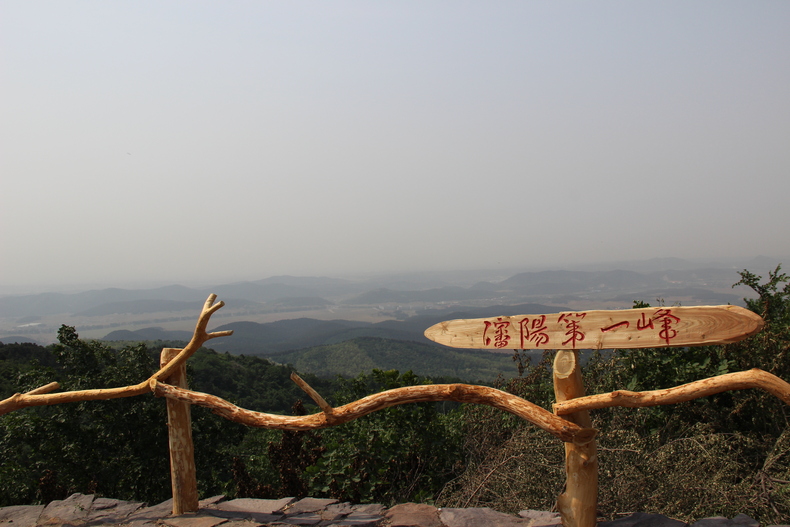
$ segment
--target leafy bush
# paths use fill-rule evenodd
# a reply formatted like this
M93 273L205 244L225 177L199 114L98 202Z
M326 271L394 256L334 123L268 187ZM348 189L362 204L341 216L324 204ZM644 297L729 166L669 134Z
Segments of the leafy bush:
M394 503L407 501L430 502L444 483L454 475L460 463L461 430L458 411L440 412L441 403L413 403L388 408L348 423L322 431L322 437L325 453L306 471L312 495L328 496L348 501ZM361 375L351 380L341 380L341 388L334 396L336 406L346 404L381 390L430 383L429 379L419 377L410 372L373 370L370 375Z

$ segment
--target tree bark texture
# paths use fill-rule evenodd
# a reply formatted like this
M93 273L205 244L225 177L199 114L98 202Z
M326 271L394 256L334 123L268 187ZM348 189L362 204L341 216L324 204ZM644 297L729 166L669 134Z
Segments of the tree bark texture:
M642 407L672 404L683 402L727 391L755 388L763 389L790 405L790 384L778 377L763 370L755 368L747 371L731 373L696 381L668 389L640 392L621 390L608 393L581 397L554 404L555 414L566 415L582 410L590 410L615 406L632 407Z
M199 510L199 503L194 456L194 447L192 438L191 405L186 402L167 398L168 429L173 506L172 513L176 515ZM183 363L166 379L173 385L183 388L187 388L186 367ZM160 365L163 367L180 353L182 349L164 348L161 354Z
M565 442L566 464L566 489L558 498L557 503L564 527L595 527L597 519L598 481L598 467L596 443L594 439L584 444ZM554 362L553 375L555 395L558 402L571 400L584 395L577 350L558 350ZM592 428L589 412L582 410L567 415L569 420L586 429Z

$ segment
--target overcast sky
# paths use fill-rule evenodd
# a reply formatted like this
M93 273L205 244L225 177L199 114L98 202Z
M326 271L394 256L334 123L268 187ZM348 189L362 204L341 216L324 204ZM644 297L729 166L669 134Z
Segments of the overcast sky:
M336 276L387 271L552 266L619 259L790 256L790 1L649 1L635 2L493 1L292 2L200 1L0 1L0 172L2 180L0 289L63 283L126 283L137 280L176 282L257 279L279 274Z

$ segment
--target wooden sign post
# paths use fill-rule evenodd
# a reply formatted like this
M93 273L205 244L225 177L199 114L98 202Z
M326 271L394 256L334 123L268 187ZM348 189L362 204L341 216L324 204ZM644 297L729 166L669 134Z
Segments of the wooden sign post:
M666 347L719 344L739 341L761 330L765 322L759 316L743 308L728 305L723 306L660 307L623 310L604 310L506 316L478 319L465 319L442 322L427 329L424 335L438 343L457 348L500 350L519 349L558 349L553 366L553 380L557 404L585 396L579 363L578 349L600 349ZM566 460L566 488L556 501L565 527L593 527L597 520L598 483L596 443L594 439L584 443L565 442ZM566 419L586 429L592 428L588 410L579 410L565 415Z
M196 469L194 458L194 447L192 437L191 414L191 405L187 402L167 399L168 429L173 503L172 514L176 515L199 510L199 497L197 488ZM178 368L166 381L172 385L187 389L186 364L181 364ZM160 359L161 368L165 366L177 356L183 350L174 348L163 348Z

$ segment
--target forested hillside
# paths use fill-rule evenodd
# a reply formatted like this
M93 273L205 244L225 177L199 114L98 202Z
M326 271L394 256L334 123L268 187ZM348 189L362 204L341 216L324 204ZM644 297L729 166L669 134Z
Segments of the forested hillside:
M492 382L501 375L513 373L513 354L497 354L475 350L458 350L415 342L369 337L361 337L335 344L285 352L273 356L272 359L278 362L292 364L299 372L307 372L324 377L341 375L349 378L374 369L407 371L412 370L420 374L467 382Z

